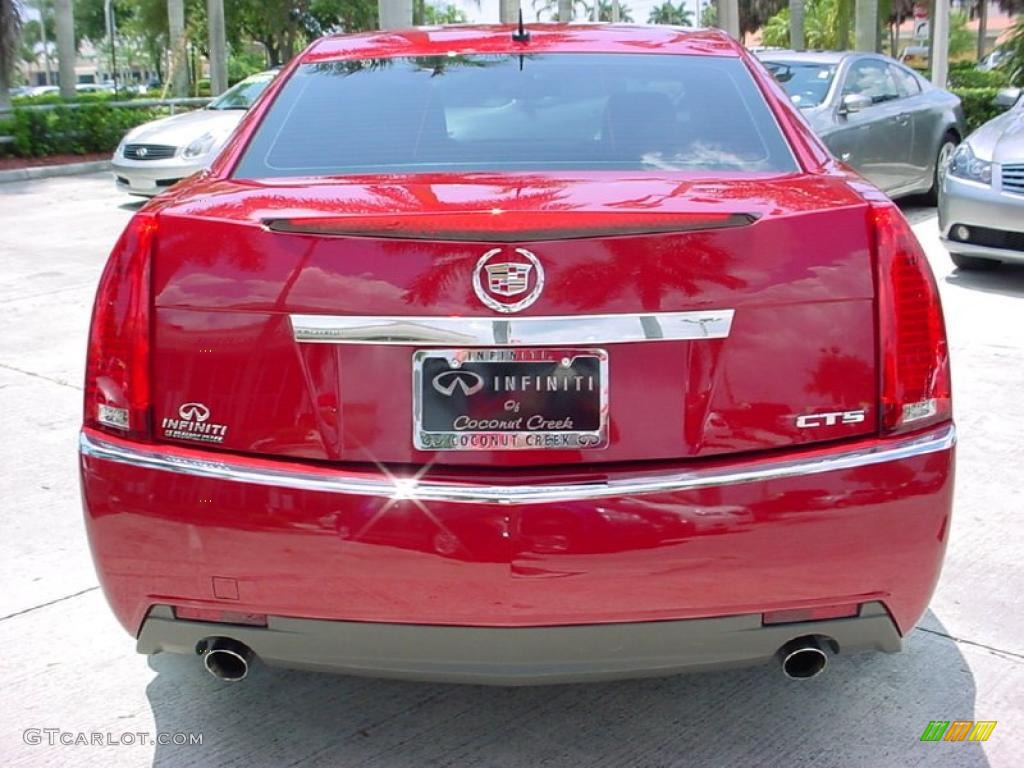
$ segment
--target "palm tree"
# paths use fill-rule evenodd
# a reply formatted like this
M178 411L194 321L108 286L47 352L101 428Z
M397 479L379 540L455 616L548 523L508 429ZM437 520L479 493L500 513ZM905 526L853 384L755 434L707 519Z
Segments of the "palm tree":
M576 18L588 19L592 13L591 6L580 0L563 0L560 4L559 0L532 0L532 5L537 21L547 20L552 21L568 22ZM560 7L571 9L567 18L561 18Z
M681 0L678 6L672 4L671 0L665 0L662 4L651 9L648 19L648 24L657 24L681 26L693 26L693 13L685 7L685 0Z
M75 67L77 52L74 30L74 20L71 0L56 0L55 5L56 36L57 40L60 94L66 98L74 98L76 81Z
M187 45L184 0L167 0L168 30L168 39L171 56L169 77L172 95L176 97L184 97L188 94Z
M789 4L790 16L790 45L794 50L801 51L805 49L804 30L804 10L805 12L804 0L790 0Z
M10 106L9 88L11 87L13 71L19 52L19 46L22 21L18 5L12 0L0 0L0 108L6 108Z
M612 21L612 4L611 0L599 0L599 21ZM630 8L626 5L620 3L619 12L619 21L629 23L634 21ZM589 19L593 19L594 7L593 3L581 2L581 4L586 10L584 18Z

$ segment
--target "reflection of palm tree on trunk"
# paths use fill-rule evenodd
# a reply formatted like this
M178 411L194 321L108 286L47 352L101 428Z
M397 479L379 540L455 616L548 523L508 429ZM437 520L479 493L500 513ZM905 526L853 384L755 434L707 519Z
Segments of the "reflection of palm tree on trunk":
M674 310L678 305L664 306L665 300L671 294L689 297L699 294L709 285L718 285L731 289L740 289L746 285L745 281L732 273L733 256L713 243L713 235L696 233L684 236L659 235L648 238L638 247L637 238L613 239L599 246L607 254L558 273L550 281L546 291L555 301L575 306L581 309L606 307L615 300L631 293L635 295L640 309L647 311Z

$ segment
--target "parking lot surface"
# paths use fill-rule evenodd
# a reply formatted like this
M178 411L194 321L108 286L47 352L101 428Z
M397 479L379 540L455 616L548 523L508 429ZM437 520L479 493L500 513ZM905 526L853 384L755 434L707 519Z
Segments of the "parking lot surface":
M610 684L508 689L402 683L258 668L243 684L222 684L206 674L196 658L135 655L133 640L116 624L96 583L81 520L75 462L86 337L95 284L110 247L138 204L116 192L107 174L0 184L0 402L5 426L0 452L3 511L0 515L0 754L1 765L143 766L581 766L1019 766L1024 752L1024 567L1021 556L1024 526L1024 268L974 274L955 272L938 240L934 209L905 205L941 285L952 349L956 413L960 436L955 516L944 572L930 609L901 654L840 656L814 681L787 681L776 666ZM986 720L999 722L986 743L920 742L931 720ZM161 732L173 743L201 733L202 744L152 744Z

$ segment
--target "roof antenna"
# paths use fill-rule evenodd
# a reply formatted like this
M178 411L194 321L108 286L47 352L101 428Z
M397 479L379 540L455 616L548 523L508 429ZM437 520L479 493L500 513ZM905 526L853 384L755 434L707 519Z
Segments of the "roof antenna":
M526 30L524 25L522 8L520 6L518 14L518 27L512 36L513 41L523 43L529 42L530 38L530 33Z

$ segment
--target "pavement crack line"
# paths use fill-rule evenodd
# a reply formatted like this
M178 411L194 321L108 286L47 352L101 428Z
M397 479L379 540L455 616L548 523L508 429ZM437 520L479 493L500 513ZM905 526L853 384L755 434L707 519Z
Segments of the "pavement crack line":
M92 592L100 588L97 584L93 586L71 594L57 598L53 600L37 605L0 617L0 622L32 612L37 610Z
M956 637L943 632L922 627L918 627L917 630L923 632L931 634L951 640L955 642L977 647L998 654L1024 661L1024 654L1001 649L981 643Z
M82 387L70 383L65 381L22 369L6 364L0 363L0 368L43 380L78 391L82 391Z

